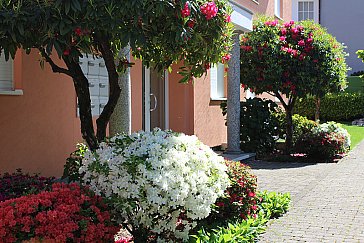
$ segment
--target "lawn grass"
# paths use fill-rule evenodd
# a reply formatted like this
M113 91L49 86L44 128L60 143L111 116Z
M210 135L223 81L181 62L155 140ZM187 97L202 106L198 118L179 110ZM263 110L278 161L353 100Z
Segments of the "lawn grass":
M344 128L348 131L351 136L351 150L355 148L357 144L359 144L363 139L364 141L364 127L356 126L351 125L350 123L342 122L343 128Z

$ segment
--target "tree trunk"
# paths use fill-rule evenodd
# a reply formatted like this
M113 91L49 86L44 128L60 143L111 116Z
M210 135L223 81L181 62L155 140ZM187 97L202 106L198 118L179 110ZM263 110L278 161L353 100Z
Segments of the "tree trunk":
M122 133L131 134L131 87L130 72L130 68L126 68L125 72L119 76L118 84L121 89L121 93L116 106L112 115L110 119L109 128L109 132L110 136L114 136L117 134ZM119 58L126 57L129 62L130 52L130 47L129 45L123 49L119 53Z
M98 147L98 142L95 135L93 124L91 109L91 104L89 86L88 80L83 73L79 63L74 60L64 59L68 69L72 74L75 89L78 99L79 109L80 113L81 129L82 136L85 140L89 146L90 150L96 150Z
M316 98L316 106L315 117L315 121L319 123L320 117L320 113L321 99L318 95Z
M284 110L286 111L286 133L285 150L285 154L289 155L291 152L293 148L293 127L292 112L292 108L291 110L289 106L288 109Z
M109 78L109 98L108 102L97 120L97 138L99 142L103 141L105 139L106 135L107 126L109 122L111 116L117 104L118 100L120 96L121 90L119 86L118 81L119 76L116 70L115 60L114 55L111 48L110 43L107 39L101 37L97 39L103 58L105 62L105 65L107 69Z

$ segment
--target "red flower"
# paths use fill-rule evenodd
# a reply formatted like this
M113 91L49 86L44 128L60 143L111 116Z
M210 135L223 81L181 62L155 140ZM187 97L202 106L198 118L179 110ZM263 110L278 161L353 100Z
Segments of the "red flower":
M183 18L187 18L186 17L190 16L191 12L190 13L189 2L186 2L183 9L181 10L181 14Z
M229 54L225 54L222 58L222 63L225 63L231 59L231 55Z
M282 28L281 30L281 34L284 35L288 34L287 33L287 29L286 28Z
M305 44L304 40L300 40L299 42L298 40L298 45L301 46L305 46Z
M218 11L218 9L214 1L206 3L200 7L201 12L205 15L206 19L209 20L213 18L217 15Z
M77 36L81 36L82 34L82 29L79 27L77 27L74 31Z
M225 206L224 202L218 202L217 201L216 206L220 207L224 207Z
M188 27L190 27L192 29L195 25L195 21L193 20L189 20L187 23Z
M286 37L284 36L280 36L280 41L285 41L286 39Z
M250 197L255 197L257 195L253 192L249 192L248 195Z
M70 55L70 49L66 49L65 51L64 49L63 55L66 56Z
M225 22L230 23L231 21L231 15L225 15Z

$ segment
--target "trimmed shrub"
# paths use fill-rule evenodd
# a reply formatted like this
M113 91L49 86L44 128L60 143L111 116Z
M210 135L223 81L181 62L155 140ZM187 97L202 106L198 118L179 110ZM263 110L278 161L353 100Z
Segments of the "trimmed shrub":
M350 121L359 118L364 117L364 93L340 93L338 94L328 94L321 99L320 119L324 121ZM298 100L296 104L294 109L294 113L299 114L306 117L310 119L314 119L315 112L316 108L315 103L315 97L308 97L303 99Z
M0 203L0 242L22 242L26 241L35 242L114 242L114 236L118 231L120 227L112 222L106 205L99 196L95 196L90 190L82 189L76 184L61 184L57 183L52 186L52 191L45 191L35 195L30 195L8 200Z
M207 217L211 211L211 207L224 192L230 182L226 172L227 168L222 157L213 152L210 148L199 141L196 136L189 136L159 129L155 129L150 132L141 132L128 135L119 135L106 142L100 144L100 148L94 152L87 151L83 160L83 165L80 169L80 174L84 173L83 179L94 191L110 200L115 210L117 219L121 223L127 222L127 227L131 225L135 242L147 242L148 238L153 237L157 240L177 241L181 239L187 240L189 231L196 226L197 221Z
M310 132L313 128L318 126L316 122L308 119L306 117L296 114L292 116L293 126L293 142L296 143L299 138L304 134ZM278 112L274 114L277 118L279 122L279 137L281 138L285 138L286 126L286 116L284 112Z
M305 153L308 158L316 159L322 161L329 161L333 159L336 155L347 152L350 148L350 136L348 132L338 124L334 122L328 122L330 123L325 123L315 128L310 132L302 135L300 139L297 141L296 148L297 152Z
M226 161L228 168L228 173L231 183L225 192L224 196L219 198L215 204L216 206L216 211L211 214L208 221L221 220L246 219L249 215L253 216L256 215L258 198L257 195L257 179L255 175L253 175L249 166L242 164L239 160L238 162L232 161Z
M259 154L265 154L270 153L275 149L276 138L278 134L278 121L274 115L272 114L278 111L278 107L277 104L270 100L264 100L260 98L255 98L251 99L241 102L240 123L241 123L240 130L240 142L242 151L249 152L255 152ZM221 105L224 116L227 111L227 107L226 103Z
M45 190L49 190L55 178L53 177L43 177L36 175L23 174L20 168L17 172L10 174L6 173L0 177L0 202L10 199L20 197L25 195L34 194L38 193Z

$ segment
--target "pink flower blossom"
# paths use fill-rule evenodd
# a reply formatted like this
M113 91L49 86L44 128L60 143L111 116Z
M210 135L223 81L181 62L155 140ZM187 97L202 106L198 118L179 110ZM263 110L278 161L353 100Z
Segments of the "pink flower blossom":
M213 18L217 15L218 11L218 9L214 1L206 3L200 7L201 12L205 15L206 19L209 20Z
M298 32L299 32L297 28L292 28L291 31L293 34L298 34Z
M190 3L186 2L183 9L181 10L181 14L183 18L185 18L189 16L190 16L191 12L190 11L189 4Z
M231 59L231 55L229 54L225 54L222 58L222 63L225 63Z
M231 15L226 15L225 18L225 22L230 23L231 21Z
M280 41L285 41L286 39L286 37L284 36L280 36Z
M292 19L289 23L291 24L289 25L293 25L295 23Z
M300 40L299 42L298 40L298 45L301 46L305 46L305 44L304 40Z
M282 35L286 35L287 33L287 29L286 28L282 28L281 31Z
M307 44L311 44L313 41L313 39L312 38L308 38L306 41Z

